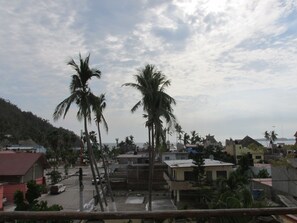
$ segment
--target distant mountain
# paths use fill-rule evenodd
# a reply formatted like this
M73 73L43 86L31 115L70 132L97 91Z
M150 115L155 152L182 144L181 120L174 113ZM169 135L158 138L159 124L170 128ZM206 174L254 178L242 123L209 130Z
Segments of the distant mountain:
M73 132L63 128L57 128L52 125L46 120L36 116L30 112L25 112L20 110L17 106L12 104L8 101L0 97L0 145L5 146L13 144L18 144L22 140L26 140L30 139L42 146L47 147L53 145L55 140L60 140L59 143L64 145L79 146L79 137Z

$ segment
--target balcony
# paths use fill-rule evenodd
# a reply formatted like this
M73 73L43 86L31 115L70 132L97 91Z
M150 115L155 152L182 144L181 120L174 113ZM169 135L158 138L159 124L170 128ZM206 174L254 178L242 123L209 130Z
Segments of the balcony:
M42 222L45 222L49 220L87 220L91 221L118 220L132 220L136 219L147 220L151 220L179 219L183 219L188 221L186 222L196 222L198 218L202 218L210 222L217 222L217 218L221 220L222 217L233 217L237 219L237 220L241 217L251 217L270 216L272 215L278 218L282 218L288 220L285 222L296 222L297 218L293 215L297 213L297 208L296 207L292 208L269 208L235 209L223 209L191 210L168 211L138 212L62 212L23 212L19 211L11 212L0 212L0 222L8 222L18 220L38 220Z
M169 186L171 190L191 190L195 189L195 188L192 183L193 182L187 181L178 181L171 178L167 172L164 172L163 176L165 180Z

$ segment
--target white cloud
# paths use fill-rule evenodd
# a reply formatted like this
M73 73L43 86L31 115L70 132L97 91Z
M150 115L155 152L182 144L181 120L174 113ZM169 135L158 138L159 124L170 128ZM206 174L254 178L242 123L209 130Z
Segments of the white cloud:
M127 1L123 2L113 1L103 2L83 1L53 1L49 2L31 1L22 2L12 1L1 1L0 24L4 29L0 30L0 64L1 72L0 95L11 100L23 109L32 111L50 121L54 106L69 94L68 86L70 82L71 68L65 64L70 57L77 59L79 51L84 55L91 52L91 65L99 68L102 72L102 80L93 80L91 86L96 94L105 92L108 102L107 114L111 128L107 140L111 141L115 138L134 133L138 141L145 141L146 135L140 110L137 114L130 114L130 108L138 101L140 96L136 90L120 86L124 83L133 81L133 75L137 73L137 69L148 63L155 64L173 82L168 91L177 101L176 113L180 122L188 131L196 129L202 133L221 134L217 137L230 137L251 132L260 136L264 125L268 128L272 126L271 122L286 123L288 138L291 131L295 131L289 120L295 120L289 110L296 110L296 106L292 103L297 92L294 84L297 78L295 74L296 56L296 1L235 1L211 1L207 0L195 1L190 0L180 1ZM67 120L58 122L78 132L79 125L76 121L73 108ZM271 113L268 119L262 114Z

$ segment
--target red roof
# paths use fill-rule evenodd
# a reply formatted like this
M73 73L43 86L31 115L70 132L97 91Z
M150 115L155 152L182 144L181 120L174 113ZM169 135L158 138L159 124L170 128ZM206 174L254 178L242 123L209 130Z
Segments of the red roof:
M25 175L30 168L39 160L41 160L42 164L40 165L45 165L45 160L43 154L39 153L0 153L0 176L21 176Z

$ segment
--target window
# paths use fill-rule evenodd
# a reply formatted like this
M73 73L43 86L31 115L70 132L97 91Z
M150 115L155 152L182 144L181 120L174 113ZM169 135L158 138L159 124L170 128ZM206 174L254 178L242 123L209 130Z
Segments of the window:
M185 171L184 174L184 180L189 181L195 181L195 176L193 172L191 171Z
M225 171L218 171L216 172L217 176L217 180L219 178L225 178L226 180L227 176L227 172Z
M169 156L165 156L165 160L170 160L170 157Z
M262 157L260 156L255 156L255 159L262 159Z
M212 171L206 171L206 178L207 182L213 181L212 180Z

